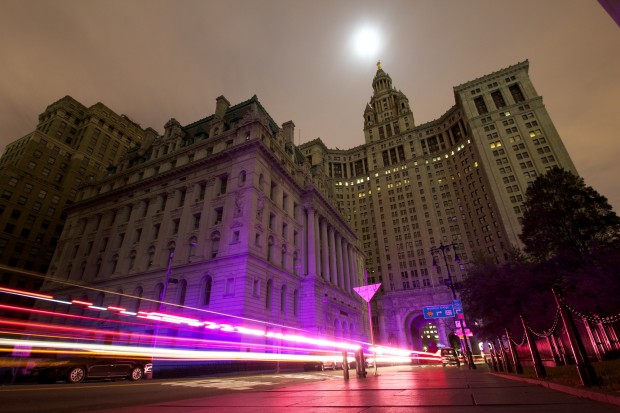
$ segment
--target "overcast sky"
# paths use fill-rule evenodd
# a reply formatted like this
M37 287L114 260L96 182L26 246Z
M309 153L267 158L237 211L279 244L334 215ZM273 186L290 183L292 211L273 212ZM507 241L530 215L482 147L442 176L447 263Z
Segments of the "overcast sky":
M291 119L296 125L296 141L302 143L320 137L328 147L346 149L363 144L363 111L371 96L377 57L395 86L408 96L417 125L436 119L454 104L453 87L527 59L530 63L530 75L579 171L587 183L609 199L616 212L620 204L620 30L596 0L429 0L383 1L293 0L178 0L174 1L152 0L2 0L0 19L0 152L6 144L32 131L46 106L68 94L89 107L99 101L118 113L123 113L142 125L163 132L163 126L172 116L185 125L214 113L216 96L223 95L234 105L255 95L279 125ZM366 25L380 32L381 44L376 56L359 56L352 45L353 34Z

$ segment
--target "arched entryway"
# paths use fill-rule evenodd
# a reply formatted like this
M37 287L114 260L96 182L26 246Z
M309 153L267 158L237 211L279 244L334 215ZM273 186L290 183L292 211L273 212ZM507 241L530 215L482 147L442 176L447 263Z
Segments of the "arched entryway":
M405 329L407 336L407 344L412 350L425 351L437 349L440 341L437 325L433 320L425 319L422 313L412 313L406 318Z

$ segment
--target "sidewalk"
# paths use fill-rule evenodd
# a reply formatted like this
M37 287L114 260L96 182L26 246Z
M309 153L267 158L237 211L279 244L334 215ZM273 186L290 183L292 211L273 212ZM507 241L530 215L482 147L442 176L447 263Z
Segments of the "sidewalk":
M465 368L454 368L407 366L380 367L378 377L372 369L365 379L356 378L354 370L350 380L326 380L259 390L237 392L201 398L118 409L113 409L114 413L157 413L170 412L174 413L223 412L230 413L339 412L390 413L401 412L458 413L480 412L503 413L511 412L580 413L601 413L620 412L620 406L602 403L553 390L535 384L507 379L490 374L486 368L471 371Z

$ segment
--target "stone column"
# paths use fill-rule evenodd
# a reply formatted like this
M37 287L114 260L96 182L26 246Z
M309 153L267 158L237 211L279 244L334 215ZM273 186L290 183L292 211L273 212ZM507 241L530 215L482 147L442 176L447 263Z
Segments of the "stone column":
M342 288L343 270L342 247L342 239L341 235L337 233L336 236L336 248L337 275L335 281L335 283L337 286Z
M353 245L349 245L348 253L350 273L349 276L349 291L352 291L353 287L357 287L356 280L357 276L355 258L355 249Z
M328 224L326 219L321 220L321 240L322 246L321 250L322 262L322 270L323 278L327 280L331 279L330 278L329 265L329 256L328 251L329 253L328 240Z
M345 291L350 291L350 280L349 282L350 275L349 254L348 252L349 248L349 242L345 239L343 243L342 250L342 257L344 270L343 275L343 282L342 286Z
M307 207L306 238L306 258L308 275L312 276L316 275L315 245L315 215L313 207Z
M329 258L330 278L330 282L335 285L335 279L337 275L336 266L336 262L335 239L335 231L334 227L329 226Z
M314 258L315 272L315 276L320 276L321 266L320 268L321 263L320 256L320 239L319 214L315 212L314 219L314 240L313 238L314 246L314 255L313 260Z

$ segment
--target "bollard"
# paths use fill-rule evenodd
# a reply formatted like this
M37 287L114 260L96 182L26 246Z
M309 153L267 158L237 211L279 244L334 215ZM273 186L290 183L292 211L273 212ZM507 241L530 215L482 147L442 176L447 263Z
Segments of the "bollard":
M365 360L363 352L363 349L360 348L355 354L356 354L356 369L357 377L360 378L365 378L367 374L365 367Z
M521 365L520 360L513 341L512 340L508 328L506 328L505 331L509 347L509 350L514 367L515 373L518 374L523 374L523 369Z
M567 308L562 297L554 290L552 290L557 305L560 311L561 318L564 325L574 359L576 363L576 367L582 383L584 387L589 387L597 383L597 379L596 374L592 366L589 362L588 357L581 339L577 332L575 324L571 314Z
M535 371L537 378L546 378L546 371L541 359L535 340L532 333L528 328L526 319L524 315L520 315L520 316L525 333L532 358Z

